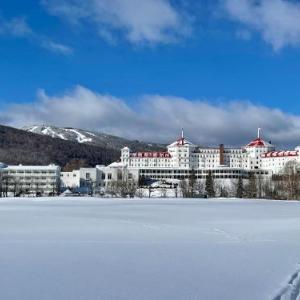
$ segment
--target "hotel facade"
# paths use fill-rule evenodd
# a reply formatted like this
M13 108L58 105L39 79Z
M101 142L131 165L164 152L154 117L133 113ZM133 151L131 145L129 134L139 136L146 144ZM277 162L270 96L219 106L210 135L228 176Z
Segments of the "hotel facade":
M111 181L120 180L123 175L130 179L137 181L142 177L155 180L180 180L189 178L193 173L198 180L205 179L208 173L211 172L214 178L222 180L227 179L248 178L250 173L266 178L279 174L284 172L288 163L294 163L296 164L300 162L300 147L290 151L276 151L275 146L270 142L266 142L261 136L261 130L258 128L258 134L256 138L244 146L239 148L227 148L222 144L218 147L202 147L194 145L184 137L183 130L180 138L167 146L166 151L158 152L133 152L127 147L122 148L120 162L115 162L108 166L96 166L102 174L101 177L104 185Z

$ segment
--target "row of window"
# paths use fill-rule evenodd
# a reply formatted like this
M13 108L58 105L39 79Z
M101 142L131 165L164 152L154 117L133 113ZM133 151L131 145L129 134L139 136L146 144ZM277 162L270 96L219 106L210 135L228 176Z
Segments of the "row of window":
M13 177L15 178L10 177L9 178L5 178L1 180L4 182L6 181L11 182L56 182L56 177L51 178L47 177L46 179L46 177L40 178L42 177L36 178L31 178L33 177L27 178L21 178Z
M180 180L184 179L188 179L191 177L187 175L165 175L167 176L161 175L155 175L153 176L149 176L149 178L154 179L176 179ZM213 175L213 178L218 179L236 179L240 177L245 178L247 178L247 176L243 175ZM198 179L206 179L207 177L207 175L196 175L195 178Z
M10 171L2 171L3 174L56 174L56 171L35 171L31 170L21 171L8 170Z
M102 173L101 179L104 180L112 180L112 174L110 173L104 174L106 173ZM122 173L118 173L117 176L117 180L121 180L123 179L123 175ZM133 178L133 174L129 173L127 174L128 178L128 179L132 179Z
M44 187L46 186L51 187L56 186L56 183L37 183L39 184L35 183L17 183L19 184L11 183L3 183L3 186L7 186L6 185L10 187L17 186L15 185L22 187Z
M110 180L112 179L112 174L110 173L104 174L106 173L102 173L102 180L107 180L105 179Z
M144 169L140 170L141 175L142 174L185 174L207 174L210 172L212 172L212 174L224 174L226 173L231 174L235 174L246 173L242 170L227 170L229 169L223 170L155 170L147 169Z

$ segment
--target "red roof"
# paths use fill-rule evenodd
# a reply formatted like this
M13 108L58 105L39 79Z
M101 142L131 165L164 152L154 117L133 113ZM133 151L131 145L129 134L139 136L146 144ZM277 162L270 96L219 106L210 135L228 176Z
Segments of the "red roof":
M193 146L193 144L184 138L180 138L174 142L167 147L182 146L189 145Z
M177 140L177 145L185 145L186 143L184 138L181 138Z
M134 158L146 158L144 157L151 158L171 158L171 156L169 152L138 152L136 153L131 153L131 155L130 156Z
M261 155L262 158L279 157L286 157L299 156L299 151L271 151L273 152L268 152Z
M254 140L249 143L246 147L265 147L272 146L271 144L266 142L262 139L260 138L258 138Z

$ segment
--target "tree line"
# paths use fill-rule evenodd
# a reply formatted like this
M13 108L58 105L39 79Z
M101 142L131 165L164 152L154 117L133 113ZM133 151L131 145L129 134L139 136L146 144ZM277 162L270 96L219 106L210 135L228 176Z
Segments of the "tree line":
M182 193L182 197L190 198L197 197L206 197L210 198L215 197L220 197L224 198L229 197L257 199L264 198L264 199L287 200L300 200L300 174L293 164L286 166L285 170L281 174L268 177L263 177L262 175L258 175L251 171L247 177L240 177L234 180L227 179L227 184L221 184L220 181L216 182L213 177L212 172L208 172L205 181L198 182L194 174L192 173L189 178L180 182L180 188Z
M135 182L126 172L119 172L117 180L109 182L106 187L106 194L112 197L151 197L155 191L160 190L161 197L168 197L168 190L173 190L172 197L197 198L229 197L244 198L257 198L291 200L300 199L300 174L296 163L286 164L286 166L281 174L268 177L256 174L255 172L249 172L247 176L241 176L237 179L215 180L210 170L204 180L198 180L193 170L187 179L182 179L177 183L168 185L166 184L156 188L141 175L139 182ZM0 197L15 196L42 196L44 191L44 186L37 180L31 179L25 183L19 178L0 173ZM50 195L58 195L60 192L60 179L50 191ZM91 184L91 195L96 194L98 187L95 182Z
M225 181L215 180L211 170L203 181L196 178L195 172L191 172L190 176L186 179L182 179L178 183L170 185L169 187L165 184L154 188L148 180L142 175L137 183L125 176L121 177L117 180L109 182L106 188L106 193L112 197L151 197L155 191L160 193L160 197L168 197L167 190L173 190L172 197L195 198L212 198L217 197L226 198L228 197L256 199L270 199L293 200L300 199L300 173L293 167L285 168L285 172L280 175L275 175L268 177L258 175L254 172L249 172L247 176L241 176L236 179L226 179Z

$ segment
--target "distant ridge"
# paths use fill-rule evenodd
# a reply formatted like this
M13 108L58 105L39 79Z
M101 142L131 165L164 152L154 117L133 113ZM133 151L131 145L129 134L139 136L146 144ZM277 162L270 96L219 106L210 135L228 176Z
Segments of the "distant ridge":
M58 164L62 167L66 165L70 161L78 159L85 161L86 164L90 166L94 166L98 164L108 164L119 159L120 155L119 151L107 147L98 145L84 144L59 138L53 138L49 136L34 133L23 130L1 125L0 126L0 161L9 164L46 165L52 163Z
M136 140L131 140L116 136L102 133L69 127L62 127L42 125L35 125L33 126L26 126L21 129L25 130L25 131L42 135L49 136L53 138L57 138L68 141L76 142L82 144L86 144L108 148L118 151L123 147L126 146L130 147L133 151L153 151L165 149L165 145L152 143L149 143Z

